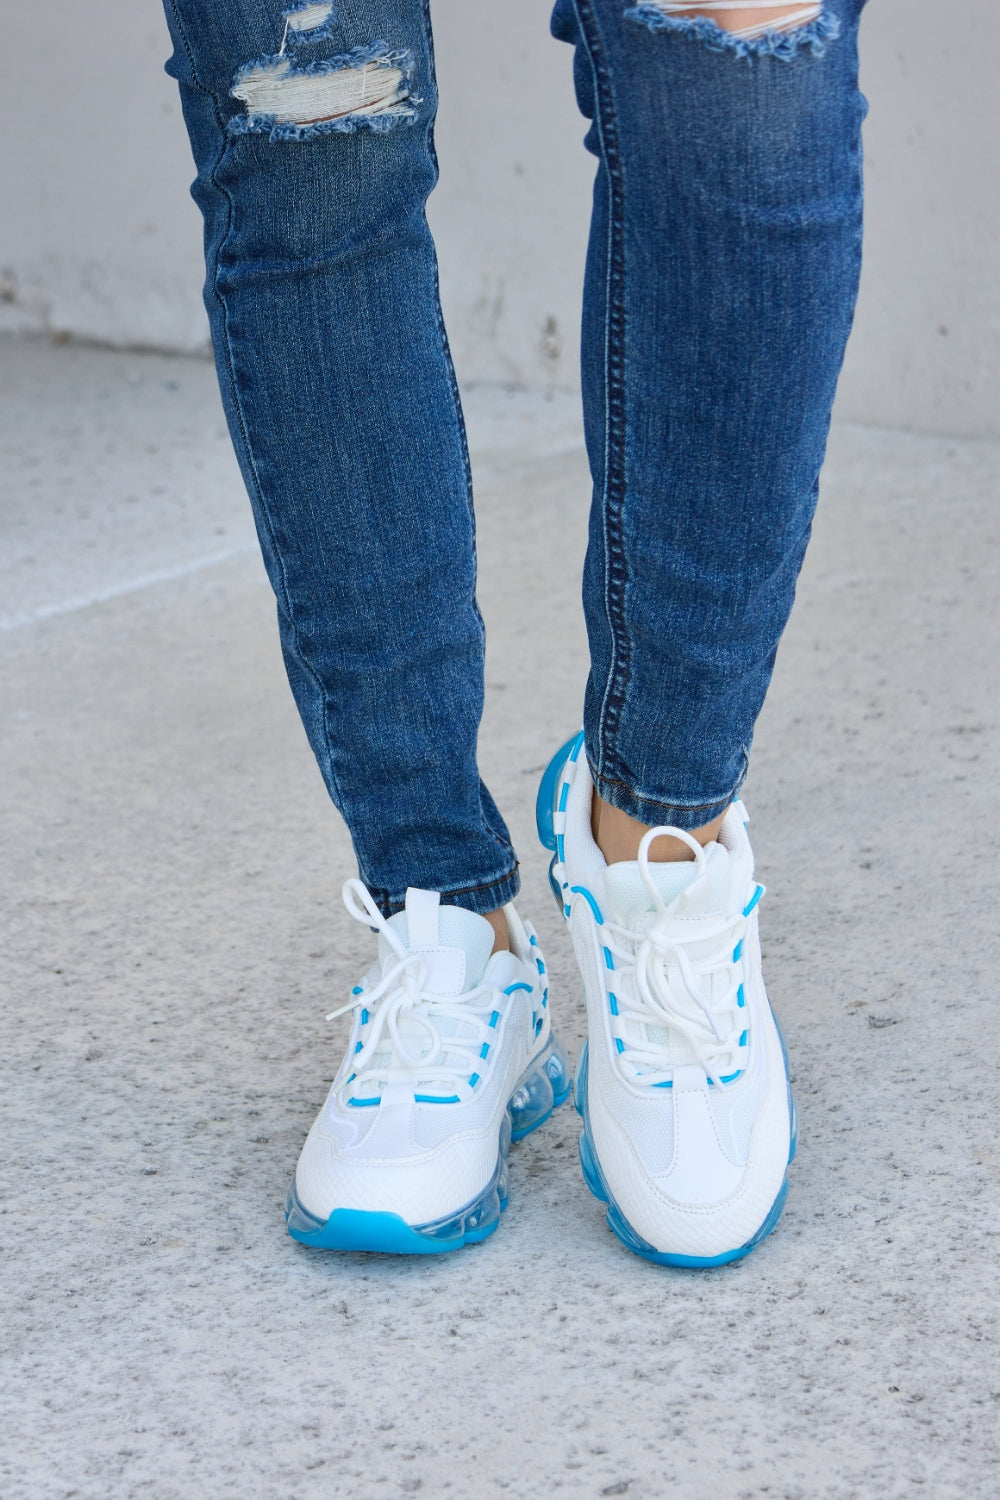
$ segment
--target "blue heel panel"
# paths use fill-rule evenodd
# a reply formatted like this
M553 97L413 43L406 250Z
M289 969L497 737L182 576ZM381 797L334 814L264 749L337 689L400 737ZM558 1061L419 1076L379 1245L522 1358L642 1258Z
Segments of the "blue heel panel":
M577 733L561 746L549 763L542 777L536 801L536 823L539 839L543 846L551 851L555 851L557 846L553 819L556 789L560 775L575 746L582 738L582 733Z

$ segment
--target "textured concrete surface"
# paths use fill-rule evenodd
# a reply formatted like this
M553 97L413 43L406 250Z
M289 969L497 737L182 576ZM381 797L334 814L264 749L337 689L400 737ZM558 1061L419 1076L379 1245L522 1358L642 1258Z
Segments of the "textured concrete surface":
M512 1154L512 1203L498 1234L480 1248L428 1262L312 1254L284 1236L280 1205L301 1140L335 1067L339 1032L322 1021L367 960L367 940L338 905L350 848L312 764L281 671L272 613L207 366L193 362L0 344L3 437L2 670L3 963L1 1492L7 1499L119 1497L583 1497L995 1497L998 1485L997 863L989 800L998 775L997 446L844 428L835 431L813 548L759 735L749 801L765 899L762 922L770 986L788 1034L803 1130L788 1207L778 1231L745 1263L711 1273L665 1272L631 1257L611 1236L579 1176L570 1108ZM536 773L577 719L585 656L576 603L587 485L572 407L480 392L469 402L478 462L483 597L491 648L483 765L522 846L524 898L552 961L556 1015L574 1052L582 1036L576 981L530 828Z

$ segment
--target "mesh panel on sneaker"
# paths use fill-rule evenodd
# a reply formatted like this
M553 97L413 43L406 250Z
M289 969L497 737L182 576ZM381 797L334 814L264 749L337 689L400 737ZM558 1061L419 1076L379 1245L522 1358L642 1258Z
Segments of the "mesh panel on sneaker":
M655 911L653 901L641 877L638 862L622 862L609 865L605 879L610 911L614 920L626 928L633 929ZM697 875L697 866L692 862L672 862L651 868L655 885L665 903L669 904Z
M655 1096L647 1101L625 1094L616 1094L614 1106L614 1115L628 1137L636 1144L649 1171L655 1175L665 1174L672 1164L674 1151L673 1108L665 1108L664 1093L669 1097L669 1090L657 1090Z
M709 1105L721 1145L730 1159L740 1165L746 1165L751 1132L762 1102L763 1080L759 1069L750 1074L745 1073L734 1083L709 1092Z
M455 1136L460 1127L456 1123L455 1106L443 1105L421 1104L414 1107L411 1122L411 1135L414 1142L421 1150L433 1150ZM470 1121L469 1129L475 1128Z
M333 1107L326 1107L322 1117L322 1130L331 1137L341 1151L347 1151L358 1145L369 1131L373 1122L374 1111L366 1110L354 1111L358 1116L357 1120L347 1119Z
M622 862L608 866L605 879L611 915L621 926L631 929L643 925L643 920L654 913L654 904L640 873L638 862ZM717 845L710 845L706 850L707 867L704 882L694 897L698 911L727 911L731 906L731 870L728 853ZM667 905L694 883L700 872L695 861L649 863L650 876L662 899Z

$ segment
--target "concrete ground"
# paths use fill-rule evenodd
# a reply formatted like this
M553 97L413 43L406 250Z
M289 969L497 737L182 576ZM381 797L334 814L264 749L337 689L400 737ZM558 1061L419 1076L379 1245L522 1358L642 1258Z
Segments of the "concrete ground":
M298 1149L337 1063L339 1030L323 1021L367 961L367 938L340 908L339 882L353 871L346 834L327 802L282 675L272 608L207 364L10 342L1 346L4 509L0 593L3 846L2 1343L0 1495L40 1497L539 1497L991 1497L1000 1492L997 1068L998 864L990 801L998 778L997 445L844 427L834 432L816 536L759 734L748 798L765 899L762 922L770 989L788 1034L802 1123L789 1206L776 1233L744 1263L709 1273L669 1272L631 1257L609 1233L577 1170L575 1117L569 1106L513 1153L511 1206L492 1240L450 1258L396 1260L311 1253L286 1238L280 1207ZM491 393L468 402L478 471L483 603L491 641L483 767L523 851L524 899L550 957L556 1018L574 1054L582 1038L577 980L532 834L532 794L545 758L577 722L586 658L576 599L588 488L573 402Z

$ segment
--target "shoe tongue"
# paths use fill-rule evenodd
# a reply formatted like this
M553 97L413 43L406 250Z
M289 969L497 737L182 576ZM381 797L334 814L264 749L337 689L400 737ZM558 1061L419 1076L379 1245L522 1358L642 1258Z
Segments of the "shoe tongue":
M609 908L613 919L626 928L634 928L645 917L656 914L656 905L642 877L638 861L614 863L607 868L605 884ZM699 878L699 864L694 860L688 861L648 862L648 875L661 900L668 906ZM698 910L706 912L725 907L728 869L728 852L717 843L706 847L706 869L697 904Z
M420 954L428 967L424 990L432 994L458 994L477 985L481 979L493 949L494 930L484 918L459 907L441 905L438 893L409 888L406 894L405 910L390 918L389 925L410 952ZM379 958L394 961L397 956L385 938L379 938Z

